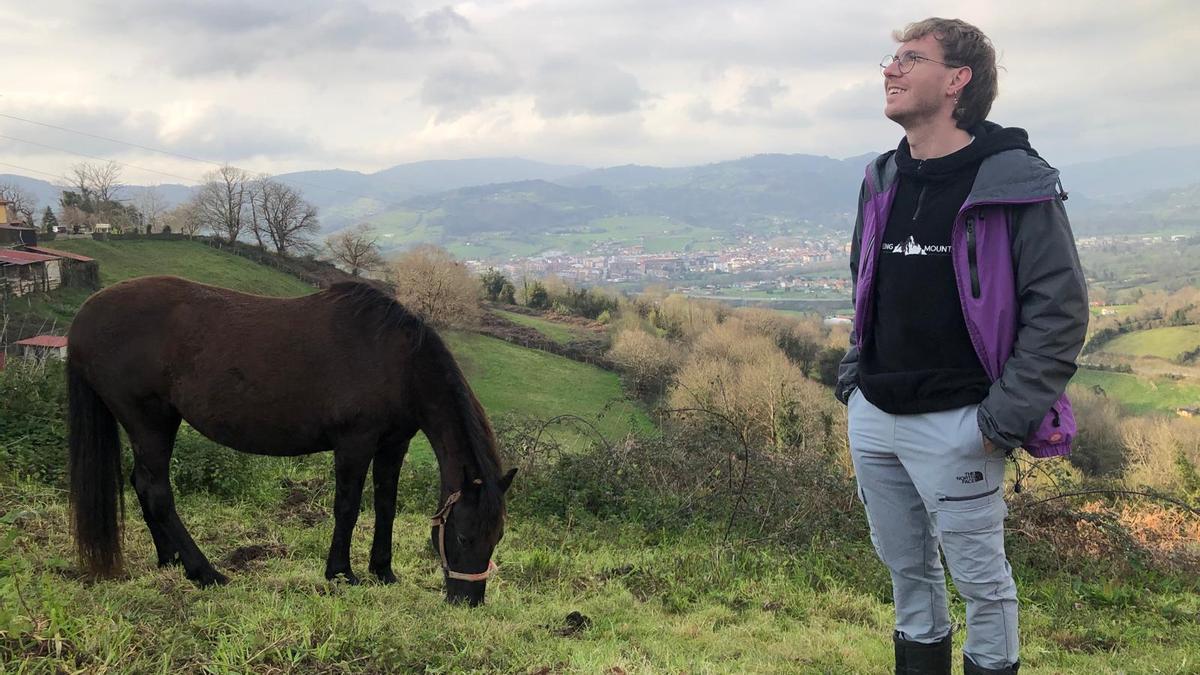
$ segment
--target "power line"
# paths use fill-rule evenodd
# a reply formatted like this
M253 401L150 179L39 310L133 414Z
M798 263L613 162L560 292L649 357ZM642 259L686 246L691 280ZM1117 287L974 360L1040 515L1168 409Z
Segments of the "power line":
M0 162L0 165L6 166L24 171L46 175L61 181L64 178L61 175L30 168L5 162Z
M39 126L102 140L109 142L176 157L198 162L210 164L220 167L220 163L175 152L160 149L92 133L38 121L0 112L0 117L6 118Z
M190 182L201 182L194 178L179 176L179 175L148 168L108 158L104 158L45 144L38 142L0 134L0 138L27 144L55 151L69 154L104 162L109 162L138 170L162 175Z
M70 128L43 122L1 112L0 117L114 143L166 155L220 167L229 166L233 168L239 168L228 163L224 164L171 151L144 145ZM288 180L300 186L339 193L358 198L376 201L389 208L400 207L399 203L385 202L377 197L353 192L341 189L309 183L289 178ZM87 157L101 161L113 161L118 164L178 178L179 176L93 156L44 145L42 147ZM1 135L4 138L39 145L31 141L24 141ZM249 174L254 173L243 169L238 169ZM198 183L195 179L184 179Z

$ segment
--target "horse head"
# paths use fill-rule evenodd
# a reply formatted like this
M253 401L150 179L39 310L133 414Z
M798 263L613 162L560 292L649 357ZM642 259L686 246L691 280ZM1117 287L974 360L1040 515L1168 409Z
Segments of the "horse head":
M440 560L446 584L447 600L452 603L467 602L471 607L484 603L487 581L497 568L491 558L495 548L503 536L505 515L504 494L511 485L517 469L512 469L502 477L488 481L464 474L463 486L458 490L451 492L431 521L431 543Z

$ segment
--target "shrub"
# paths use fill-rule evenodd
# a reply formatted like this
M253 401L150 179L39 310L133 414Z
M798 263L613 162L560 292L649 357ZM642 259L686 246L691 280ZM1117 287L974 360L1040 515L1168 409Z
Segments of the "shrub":
M178 432L171 464L172 482L180 494L203 492L229 498L253 498L258 491L268 484L281 467L271 465L284 461L279 458L262 457L240 452L222 446L206 438L187 425L183 425Z
M1071 463L1089 476L1116 476L1121 474L1126 465L1128 452L1122 433L1123 414L1118 404L1105 397L1086 391L1077 391L1072 394L1073 407L1078 424L1078 432L1073 442L1072 453L1068 456Z
M422 245L409 250L396 259L390 270L397 292L397 299L407 308L437 326L468 327L478 323L480 312L478 304L478 283L464 265L453 258L449 252L437 246Z
M67 469L66 394L65 365L55 358L40 363L18 358L10 361L7 368L0 372L0 471L52 485L62 485L65 481Z
M672 375L678 367L678 359L675 349L666 339L650 335L637 328L620 331L614 340L609 356L627 377L631 387L639 397L650 397L660 395L664 393Z

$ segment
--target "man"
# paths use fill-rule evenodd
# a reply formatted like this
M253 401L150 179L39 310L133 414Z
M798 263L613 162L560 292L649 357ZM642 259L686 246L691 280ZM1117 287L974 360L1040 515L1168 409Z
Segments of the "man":
M894 639L897 673L950 673L951 631L939 545L966 608L965 674L1014 673L1018 670L1017 594L1003 541L1005 457L1019 446L1037 458L1068 454L1076 425L1064 391L1084 339L1087 317L1086 289L1065 210L1058 173L1037 155L1023 130L984 121L997 92L994 48L980 29L959 20L931 18L894 33L899 49L884 59L885 115L905 129L898 148L871 163L862 187L850 258L856 311L850 349L840 367L837 397L847 404L852 457L876 552L891 572L896 616Z

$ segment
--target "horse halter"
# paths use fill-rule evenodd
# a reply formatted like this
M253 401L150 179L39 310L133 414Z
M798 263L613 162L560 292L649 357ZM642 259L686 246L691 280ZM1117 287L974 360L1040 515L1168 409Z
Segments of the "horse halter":
M445 549L445 526L453 506L462 497L462 490L451 493L442 507L432 516L431 523L433 527L438 528L438 547L442 567L448 578L453 579L472 582L486 581L498 568L494 562L490 559L486 570L479 573L467 573L455 572L450 569ZM481 481L476 480L475 484L481 484Z

